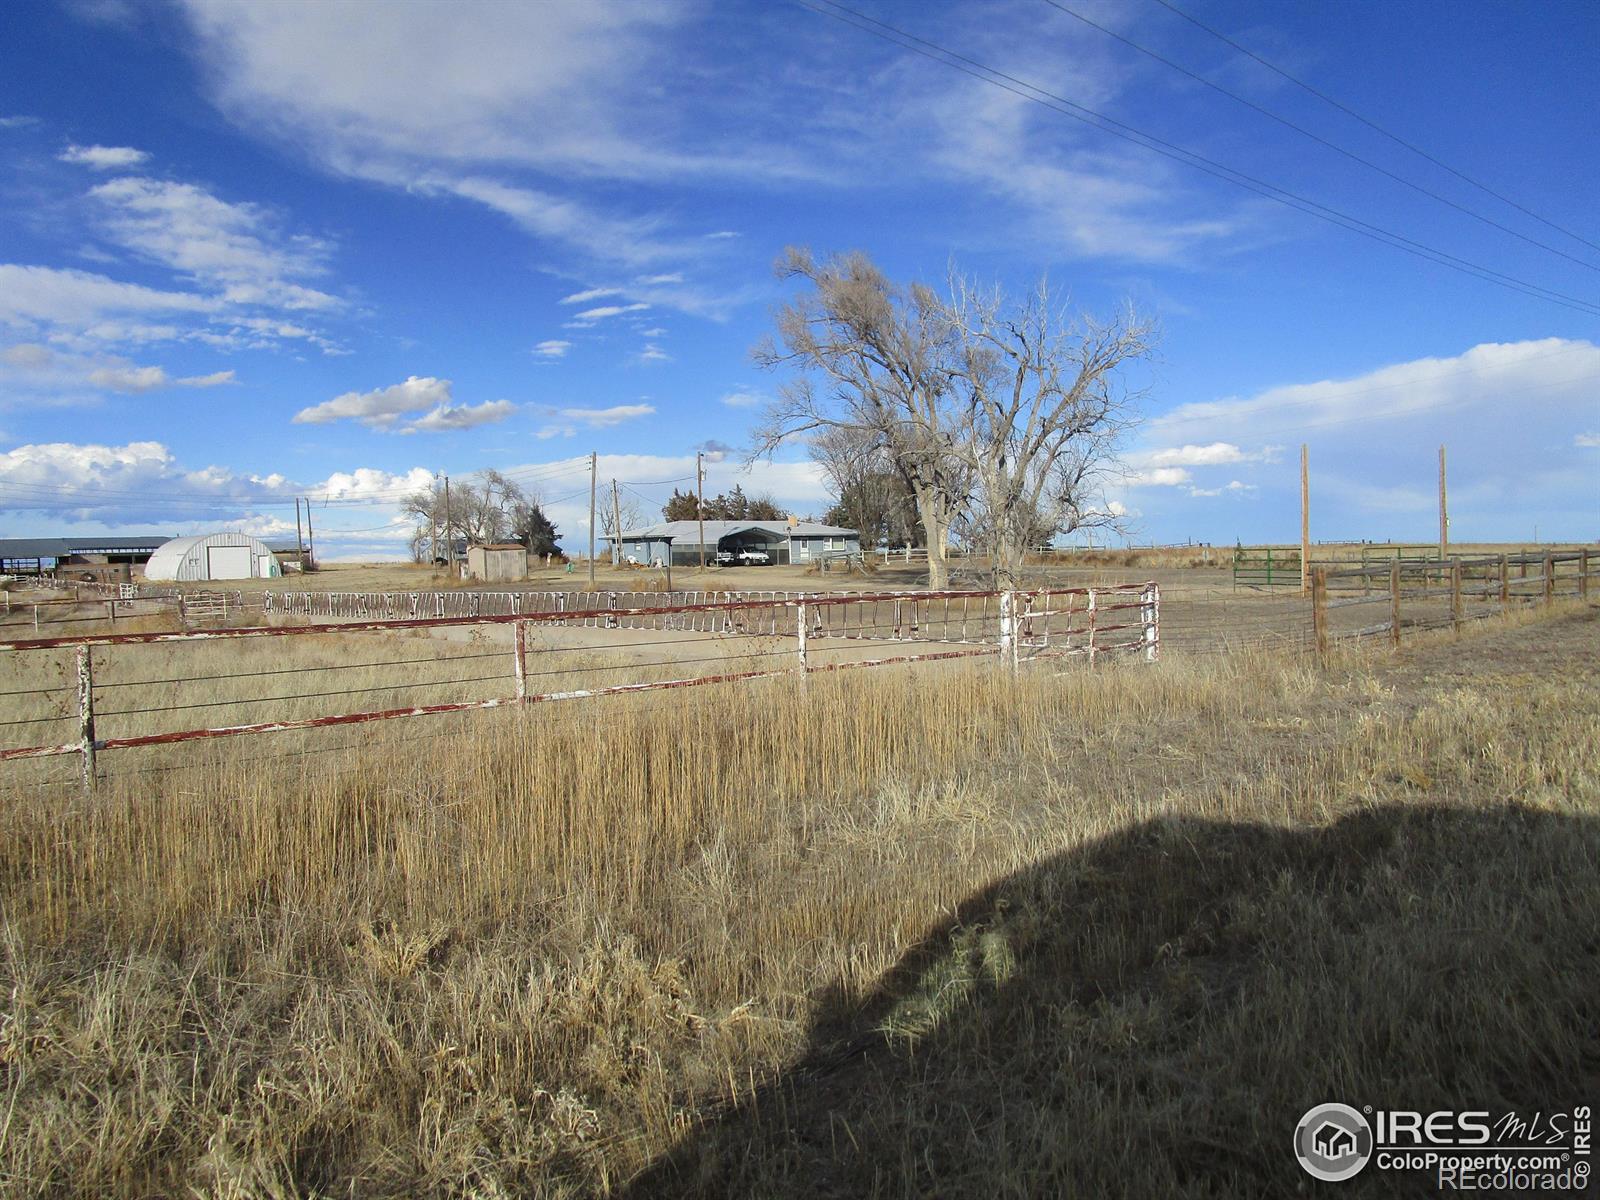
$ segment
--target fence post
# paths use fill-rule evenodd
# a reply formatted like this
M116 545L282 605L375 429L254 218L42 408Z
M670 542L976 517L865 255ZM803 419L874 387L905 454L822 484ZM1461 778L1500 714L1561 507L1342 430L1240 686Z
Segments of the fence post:
M999 650L1001 663L1015 667L1015 632L1014 593L1007 589L999 594Z
M91 647L79 646L77 655L79 737L84 790L93 790L96 778L96 752Z
M1390 564L1391 622L1390 620L1391 646L1398 649L1401 641L1401 592L1400 563L1397 557Z
M1585 548L1579 550L1579 570L1578 595L1581 600L1587 600L1589 591L1588 583L1589 569L1588 552Z
M1159 585L1152 581L1146 584L1141 597L1141 619L1144 626L1145 656L1147 662L1156 662L1159 656Z
M1552 552L1547 552L1544 556L1543 584L1544 590L1544 602L1546 606L1553 604L1554 600L1554 556Z
M807 635L807 607L804 600L799 600L796 608L797 618L797 652L800 670L803 675L808 672Z
M1327 665L1329 650L1329 642L1327 626L1326 568L1318 567L1313 571L1312 582L1312 605L1313 625L1318 657L1323 666Z
M1462 566L1459 559L1453 562L1451 566L1450 584L1451 588L1451 616L1453 629L1459 633L1462 622Z
M1499 599L1503 610L1509 605L1509 562L1507 554L1501 554L1500 559L1500 573L1499 577L1500 589Z
M515 698L520 705L526 703L527 697L526 646L526 622L516 620L513 624L513 650L515 689Z
M1091 587L1087 591L1088 636L1087 649L1089 662L1092 668L1095 662L1097 650L1096 644L1097 624L1097 607L1095 590Z

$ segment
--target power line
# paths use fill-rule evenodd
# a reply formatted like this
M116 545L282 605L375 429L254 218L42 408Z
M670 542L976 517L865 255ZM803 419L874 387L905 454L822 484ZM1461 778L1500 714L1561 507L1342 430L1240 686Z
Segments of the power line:
M1059 0L1043 0L1044 3L1126 45L1177 72L1343 156L1415 191L1481 222L1587 269L1600 272L1600 266L1568 253L1482 214L1355 153L1275 112L1208 79L1203 76L1074 10Z
M1600 250L1600 245L1544 217L1507 196L1446 163L1414 143L1392 132L1324 92L1293 75L1204 23L1168 0L1154 1L1198 28L1286 80L1406 149L1472 186L1547 226L1593 249Z
M1431 262L1512 290L1589 315L1600 316L1600 304L1565 294L1495 270L1393 232L1193 152L975 60L831 0L794 0L797 6L831 18L1085 124L1289 207Z

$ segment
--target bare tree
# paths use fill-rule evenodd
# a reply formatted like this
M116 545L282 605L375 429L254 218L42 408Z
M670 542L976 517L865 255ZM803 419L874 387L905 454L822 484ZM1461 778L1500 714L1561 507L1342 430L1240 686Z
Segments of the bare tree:
M929 549L929 586L944 587L948 578L946 559L949 527L965 495L965 460L953 452L963 433L961 418L950 409L961 400L951 389L952 324L939 297L921 283L902 287L891 282L864 253L854 252L819 262L807 251L790 247L776 265L779 278L805 280L812 289L777 310L777 339L767 338L753 351L757 363L769 368L795 367L802 373L783 385L755 432L755 455L769 454L782 444L830 430L849 431L874 444L911 489Z
M1132 423L1134 398L1122 386L1122 368L1153 352L1154 326L1126 310L1111 321L1072 320L1043 282L1020 303L1009 303L998 287L981 292L953 272L947 298L920 284L895 285L859 251L818 262L807 251L790 248L776 266L780 277L807 281L812 288L776 313L777 337L757 346L754 357L766 368L795 367L799 376L784 385L754 434L757 455L805 438L830 472L846 477L874 454L900 474L911 491L929 550L931 587L947 584L946 554L952 527L959 522L968 540L989 551L997 583L1015 583L1027 547L1055 534L1115 522L1101 490L1121 438Z
M1118 524L1102 492L1121 440L1134 421L1137 395L1123 386L1122 369L1154 352L1155 326L1126 308L1110 321L1071 317L1043 280L1021 302L1008 302L998 287L979 291L953 273L946 311L960 354L953 367L953 385L965 395L969 435L954 448L970 470L974 485L967 515L979 542L989 550L998 586L1016 583L1026 550L1053 535Z
M517 513L530 505L537 510L537 500L529 497L520 486L497 471L490 468L476 478L457 481L450 486L448 514L443 480L435 480L428 489L413 493L402 500L400 509L415 522L412 546L413 557L420 561L424 546L435 536L445 537L447 522L451 533L477 543L499 542L516 535Z

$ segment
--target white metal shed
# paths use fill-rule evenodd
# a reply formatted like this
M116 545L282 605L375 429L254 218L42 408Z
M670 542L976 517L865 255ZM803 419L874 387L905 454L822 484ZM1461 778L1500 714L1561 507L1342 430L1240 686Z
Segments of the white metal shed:
M281 567L272 551L259 540L243 533L220 532L174 539L155 549L145 566L145 579L152 580L194 581L241 579L281 576Z

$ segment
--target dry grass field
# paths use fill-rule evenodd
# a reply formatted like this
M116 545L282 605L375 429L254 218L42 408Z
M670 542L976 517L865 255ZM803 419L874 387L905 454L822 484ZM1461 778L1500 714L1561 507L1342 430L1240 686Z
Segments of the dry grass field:
M1592 1101L1599 1076L1600 722L1596 610L1564 607L1409 642L1401 653L1349 652L1324 673L1302 658L1244 654L1007 676L990 665L821 677L390 724L333 754L269 756L270 736L194 753L187 769L111 782L92 796L15 787L0 810L0 1193L35 1196L782 1196L1286 1195L1302 1187L1288 1139L1311 1103L1534 1109ZM1368 1175L1344 1186L1353 1194L1391 1193L1398 1180Z

